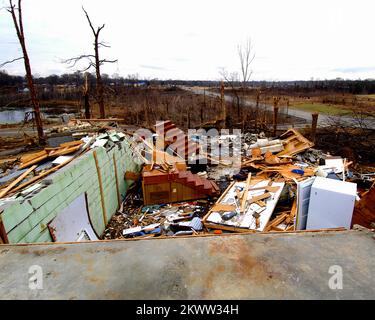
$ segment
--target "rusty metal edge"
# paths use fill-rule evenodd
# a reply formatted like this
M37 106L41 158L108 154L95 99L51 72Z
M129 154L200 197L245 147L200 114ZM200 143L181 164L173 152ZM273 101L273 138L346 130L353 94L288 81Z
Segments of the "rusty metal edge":
M278 235L280 236L293 234L297 235L318 233L325 234L329 233L360 232L356 230L351 230L343 228L334 228L332 229L310 230L306 230L283 232L274 231L272 232L260 232L256 233L252 232L241 233L221 234L222 235L209 234L189 236L171 237L164 236L162 237L154 238L124 239L102 240L91 241L73 242L56 242L34 243L3 244L0 244L0 248L7 246L15 247L38 246L47 246L70 245L84 244L105 243L130 242L149 241L173 240L184 239L200 238L221 237L229 237L243 235L263 236L268 235Z

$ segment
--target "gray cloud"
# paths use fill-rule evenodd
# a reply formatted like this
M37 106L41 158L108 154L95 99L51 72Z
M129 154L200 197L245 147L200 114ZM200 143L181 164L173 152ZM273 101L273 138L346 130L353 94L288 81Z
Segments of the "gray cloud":
M341 68L337 68L332 70L333 72L350 73L367 72L375 71L375 66L370 66L372 67L355 67Z
M140 65L141 68L155 70L159 70L163 71L167 70L166 68L158 66L148 65Z

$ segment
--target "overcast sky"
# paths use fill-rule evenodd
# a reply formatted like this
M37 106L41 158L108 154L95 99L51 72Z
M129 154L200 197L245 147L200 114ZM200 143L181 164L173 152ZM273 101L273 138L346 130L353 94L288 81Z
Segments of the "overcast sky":
M219 69L224 67L229 71L239 71L240 65L236 47L251 37L256 55L253 65L253 80L295 80L344 78L353 79L375 78L375 43L374 39L375 23L375 0L230 0L105 0L25 0L23 5L25 30L33 72L38 75L59 74L73 71L60 62L61 59L92 52L92 35L81 8L83 4L95 25L107 23L101 38L112 46L108 49L102 48L102 57L118 59L118 64L104 66L102 71L110 75L117 73L123 76L137 73L143 78L220 80ZM9 13L2 8L0 12L0 63L20 56L20 50ZM5 67L8 73L24 75L22 61ZM5 6L9 1L0 0L0 5Z

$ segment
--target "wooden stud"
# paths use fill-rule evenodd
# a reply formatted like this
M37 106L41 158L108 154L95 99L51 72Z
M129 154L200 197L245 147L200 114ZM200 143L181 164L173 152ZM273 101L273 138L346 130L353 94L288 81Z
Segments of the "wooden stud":
M0 242L3 244L9 244L9 242L7 234L2 220L2 215L1 217L2 212L0 212Z
M102 179L101 172L98 160L96 151L94 151L93 154L96 166L100 192L101 198L101 203L103 215L104 227L106 227L107 223L107 217L105 203L104 192L102 183Z
M119 188L119 184L118 173L116 159L115 154L113 154L113 158L114 168L116 183L116 188L118 200L118 208L120 208L121 204L121 196Z

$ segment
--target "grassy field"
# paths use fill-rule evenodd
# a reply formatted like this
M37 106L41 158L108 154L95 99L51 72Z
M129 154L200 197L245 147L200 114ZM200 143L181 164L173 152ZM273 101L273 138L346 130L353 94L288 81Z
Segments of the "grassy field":
M294 104L290 106L290 108L295 109L304 110L302 111L317 112L322 114L335 115L348 115L351 113L348 109L342 108L338 106L331 105L319 103L294 103Z
M375 94L371 94L367 95L356 95L356 97L360 99L362 98L366 99L375 100Z

